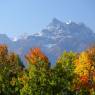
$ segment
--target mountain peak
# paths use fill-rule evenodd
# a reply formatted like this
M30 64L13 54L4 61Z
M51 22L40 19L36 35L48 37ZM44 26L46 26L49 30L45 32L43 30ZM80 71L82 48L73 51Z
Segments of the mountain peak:
M70 25L70 26L74 25L75 26L80 24L74 22L70 20L69 20L65 22L63 22L56 18L51 19L53 20L48 24L48 27L53 27L51 26L55 27L59 27L62 26L66 27Z
M59 23L63 23L61 21L56 18L53 18L52 23L57 23L55 24Z
M52 29L57 28L64 25L63 24L60 20L56 19L58 18L53 18L52 20L47 26L48 29Z

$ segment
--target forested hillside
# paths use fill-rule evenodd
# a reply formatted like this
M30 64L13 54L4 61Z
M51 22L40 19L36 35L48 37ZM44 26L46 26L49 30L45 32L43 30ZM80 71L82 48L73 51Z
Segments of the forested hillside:
M25 56L27 67L25 67L24 68L23 63L20 58L16 53L17 52L9 52L7 46L5 45L0 45L0 95L95 95L95 46L93 46L87 49L82 52L78 53L74 52L68 52L64 51L59 57L60 58L56 59L56 63L52 66L47 56L42 52L40 48L31 48L27 54Z

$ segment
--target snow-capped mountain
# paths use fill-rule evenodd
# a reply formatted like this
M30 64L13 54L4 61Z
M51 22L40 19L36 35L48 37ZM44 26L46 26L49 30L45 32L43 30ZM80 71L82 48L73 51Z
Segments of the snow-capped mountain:
M52 63L56 62L55 61L58 57L64 50L69 51L74 51L79 52L83 50L89 46L95 43L95 33L89 28L84 24L82 23L78 23L80 24L70 21L66 22L62 22L55 18L46 26L47 27L40 32L30 35L26 37L21 37L23 38L14 41L10 40L6 35L0 35L0 43L4 43L8 45L10 49L10 50L15 51L20 55L23 60L24 60L24 57L26 53L27 53L29 49L33 47L37 47L41 48L43 52L47 55Z

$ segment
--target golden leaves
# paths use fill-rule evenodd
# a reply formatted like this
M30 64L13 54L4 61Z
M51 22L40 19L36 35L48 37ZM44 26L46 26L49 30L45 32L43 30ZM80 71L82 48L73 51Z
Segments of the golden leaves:
M8 54L8 50L6 45L1 44L0 47L0 57L3 57L7 55Z
M85 86L85 88L88 84L88 87L93 87L91 86L95 85L95 81L94 83L95 79L95 47L91 48L90 48L85 51L81 52L79 55L79 56L75 61L75 70L74 70L77 75L78 75L80 79L79 79L82 86L86 85Z
M76 66L75 71L76 73L81 76L82 75L87 75L89 70L90 70L90 66L91 66L88 54L86 52L82 52L79 56L79 58L77 60L76 58L75 65Z

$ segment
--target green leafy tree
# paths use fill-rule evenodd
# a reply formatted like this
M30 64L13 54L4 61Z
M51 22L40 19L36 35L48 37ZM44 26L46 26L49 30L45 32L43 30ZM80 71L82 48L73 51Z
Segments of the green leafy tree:
M54 73L53 78L54 76L53 80L55 84L56 89L55 90L54 92L56 92L52 95L57 95L58 92L58 95L74 95L75 91L74 93L73 84L75 76L74 71L75 66L74 65L74 61L76 57L76 54L72 52L64 52L59 58L57 61L57 63L54 69Z
M17 78L19 75L19 71L21 74L22 68L23 68L21 64L22 64L19 57L14 53L9 53L6 45L0 45L0 94L3 95L17 95L18 89L17 82Z
M23 87L20 92L21 94L22 95L51 95L47 93L50 91L48 91L49 89L49 81L50 75L49 77L50 73L50 64L48 58L43 54L39 48L35 48L31 50L30 51L26 56L26 58L29 64L29 67L25 74L20 80L23 85Z

